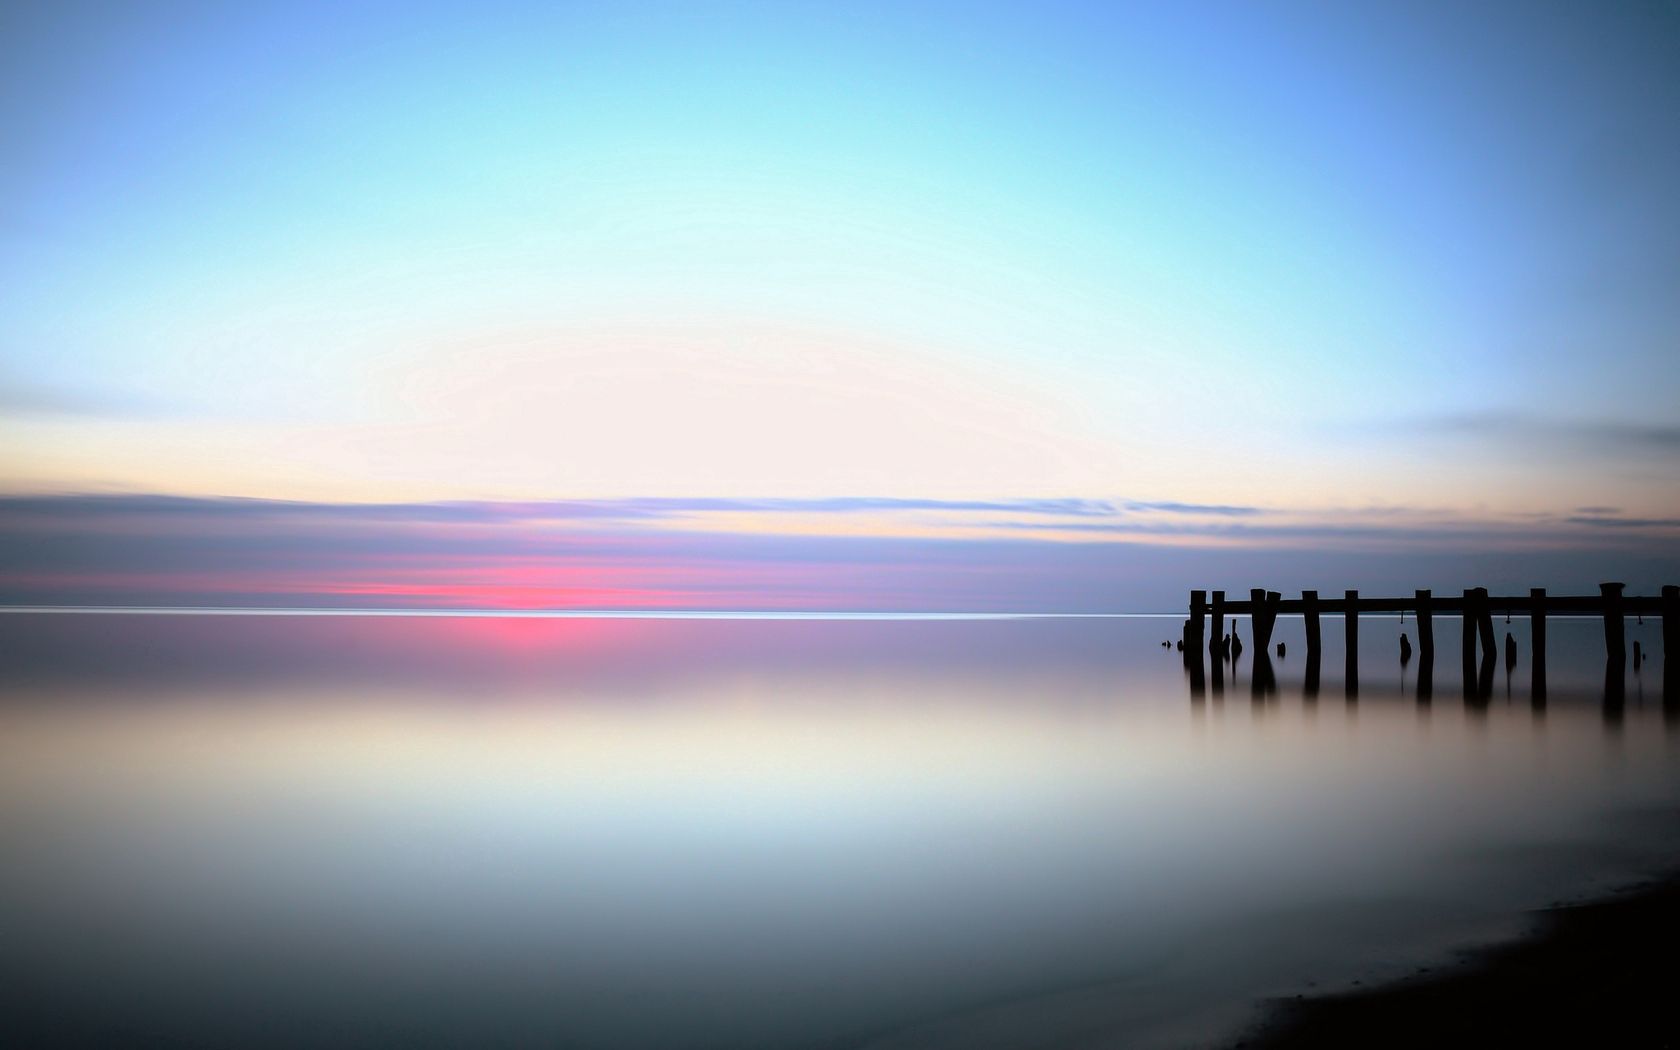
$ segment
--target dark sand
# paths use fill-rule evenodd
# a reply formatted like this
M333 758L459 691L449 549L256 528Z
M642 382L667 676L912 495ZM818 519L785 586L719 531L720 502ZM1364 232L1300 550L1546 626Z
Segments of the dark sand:
M1477 1046L1680 1047L1680 876L1637 887L1605 900L1537 912L1534 934L1523 941L1475 952L1458 967L1429 972L1366 991L1280 1002L1269 1018L1235 1044L1247 1048L1335 1048Z

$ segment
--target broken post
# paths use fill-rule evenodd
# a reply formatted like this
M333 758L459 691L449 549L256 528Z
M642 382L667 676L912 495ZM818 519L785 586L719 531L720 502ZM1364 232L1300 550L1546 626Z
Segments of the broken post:
M1600 583L1606 652L1607 658L1614 661L1625 661L1626 653L1624 635L1625 631L1622 606L1622 595L1624 584L1619 582Z
M1187 654L1194 645L1198 651L1202 641L1203 617L1205 609L1206 592L1202 590L1192 590L1190 604L1190 617L1185 639L1185 646Z
M1318 602L1318 591L1305 589L1302 593L1302 608L1309 662L1317 663L1321 649L1321 641Z
M1665 710L1680 709L1680 587L1670 585L1662 587L1661 608L1663 620L1663 690Z
M1259 649L1269 650L1281 599L1281 594L1277 592L1269 592L1262 589L1251 589L1251 615L1254 643Z
M1484 660L1494 658L1497 648L1491 613L1491 604L1487 588L1475 588L1477 606L1477 627Z
M1661 603L1662 627L1665 667L1671 664L1680 665L1680 634L1680 586L1669 585L1661 588Z
M1434 655L1434 640L1432 618L1431 590L1423 589L1415 591L1417 628L1419 637L1420 660L1423 665L1431 665Z

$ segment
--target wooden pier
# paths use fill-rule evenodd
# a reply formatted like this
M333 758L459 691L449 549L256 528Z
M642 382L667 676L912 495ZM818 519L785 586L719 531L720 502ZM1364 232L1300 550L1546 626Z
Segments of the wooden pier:
M1263 690L1271 677L1270 646L1278 616L1300 614L1306 631L1308 696L1316 694L1322 646L1320 616L1342 615L1346 658L1345 682L1350 697L1357 694L1359 618L1361 614L1409 614L1415 617L1420 661L1418 694L1425 697L1431 688L1435 646L1434 619L1436 615L1460 616L1465 690L1486 694L1498 653L1492 617L1528 616L1531 626L1531 680L1536 696L1545 696L1546 621L1549 616L1596 617L1603 621L1608 683L1626 661L1625 618L1650 616L1661 618L1665 685L1672 684L1680 672L1680 586L1664 586L1659 596L1628 596L1622 583L1606 582L1596 595L1551 595L1538 587L1523 595L1495 596L1485 588L1466 589L1454 597L1417 589L1411 597L1364 597L1351 589L1336 599L1308 589L1298 598L1284 598L1279 592L1253 589L1247 599L1228 599L1223 591L1192 590L1181 643L1194 684L1202 680L1200 653L1204 643L1212 652L1216 688L1222 681L1227 618L1249 616L1255 655L1255 690Z

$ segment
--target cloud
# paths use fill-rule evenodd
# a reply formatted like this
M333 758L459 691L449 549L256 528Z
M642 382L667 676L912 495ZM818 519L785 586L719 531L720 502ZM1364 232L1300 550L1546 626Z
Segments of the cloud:
M888 513L926 511L948 513L995 512L1077 517L1111 516L1117 513L1115 506L1107 501L1078 499L956 500L867 497L837 497L809 499L676 497L672 498L640 498L606 501L598 501L597 505L622 508L626 514L682 515L700 513L841 514Z
M1554 419L1507 412L1478 412L1396 420L1382 426L1385 431L1423 432L1448 437L1471 437L1554 451L1559 450L1608 458L1627 456L1666 456L1680 451L1680 425L1605 419Z
M1648 529L1655 528L1680 528L1680 518L1630 518L1590 514L1572 515L1566 519L1569 523L1597 527Z
M69 494L0 497L0 513L39 516L73 516L91 519L119 517L200 515L213 518L247 518L266 517L342 520L438 522L597 521L656 521L710 514L827 514L848 515L919 512L966 514L985 512L1077 518L1108 517L1119 512L1107 501L1076 499L960 500L843 497L815 499L773 499L656 497L619 499L530 501L447 501L384 503L332 503L225 497L191 497L151 494Z
M1261 508L1250 506L1211 504L1200 504L1165 501L1156 502L1128 501L1123 505L1127 511L1193 515L1228 516L1251 516L1264 513Z
M0 497L0 513L42 517L76 517L88 520L119 518L188 516L209 519L240 519L273 518L330 521L493 522L575 519L623 520L666 516L660 509L634 506L632 501L543 501L533 502L449 501L381 503L330 503L231 497L191 497L151 494L69 494Z
M0 497L0 601L6 604L875 610L962 611L1148 611L1178 607L1184 588L1261 571L1277 586L1467 586L1501 558L1520 564L1511 577L1523 586L1575 586L1606 577L1660 583L1680 575L1669 528L1680 520L1602 518L1477 521L1415 514L1372 520L1356 511L1316 517L1267 509L1265 519L1172 510L1101 518L1102 501L776 500L694 499L342 504L130 494ZM952 536L897 533L890 513L858 530L851 516L866 510L950 513L969 527ZM734 530L735 515L747 508L770 514L825 511L847 517L845 528L818 533L755 523L751 532ZM694 520L714 511L730 515L718 528ZM1562 576L1525 576L1536 565L1554 565ZM1625 521L1646 527L1602 528Z

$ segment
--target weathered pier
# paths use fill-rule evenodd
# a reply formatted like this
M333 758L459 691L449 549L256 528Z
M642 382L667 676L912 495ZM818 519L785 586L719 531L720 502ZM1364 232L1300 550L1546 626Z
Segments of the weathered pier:
M1680 674L1680 586L1665 586L1657 596L1629 596L1621 582L1606 582L1596 595L1551 595L1539 587L1523 595L1493 595L1485 588L1465 589L1458 595L1436 595L1429 590L1418 590L1408 597L1365 597L1350 589L1337 599L1306 589L1299 598L1285 598L1278 592L1254 588L1247 599L1228 599L1225 591L1192 590L1181 643L1194 684L1202 678L1200 653L1204 644L1213 652L1216 689L1221 684L1227 618L1249 616L1255 653L1255 688L1271 679L1270 644L1279 615L1301 615L1306 632L1308 696L1316 694L1322 643L1320 616L1343 616L1346 688L1350 697L1357 694L1359 618L1361 614L1409 614L1415 617L1420 661L1418 688L1420 698L1430 695L1435 648L1434 617L1460 616L1465 694L1487 695L1498 651L1493 623L1495 615L1528 617L1531 627L1531 680L1536 699L1545 696L1546 621L1549 616L1595 617L1603 620L1608 682L1627 661L1625 620L1630 617L1659 617L1662 624L1665 684Z

